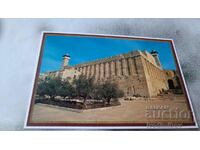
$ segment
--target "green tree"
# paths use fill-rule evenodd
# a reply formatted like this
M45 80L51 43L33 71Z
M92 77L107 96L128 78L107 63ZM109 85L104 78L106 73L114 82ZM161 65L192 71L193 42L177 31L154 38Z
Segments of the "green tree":
M58 94L58 95L64 97L62 98L66 98L68 96L70 98L74 98L76 95L75 89L71 83L70 85L70 82L66 80L62 81L62 84L59 89Z
M52 77L54 78L50 78L46 80L46 94L50 96L51 99L55 99L55 97L59 95L60 87L61 89L62 83L61 78L57 77Z
M109 105L111 100L113 98L119 98L124 96L124 95L123 91L119 89L117 85L114 83L108 82L108 81L104 83L99 85L96 90L96 95L98 99L102 99L104 100L104 104L105 104L105 100Z
M85 107L85 105L86 101L89 96L91 96L91 94L94 89L94 79L92 78L88 78L88 80L85 76L81 75L80 74L79 78L74 80L73 82L75 86L76 93L78 97L82 97L84 99L83 103Z
M44 97L47 93L47 88L46 90L47 86L47 82L44 80L40 80L38 84L36 94L40 97L44 98Z

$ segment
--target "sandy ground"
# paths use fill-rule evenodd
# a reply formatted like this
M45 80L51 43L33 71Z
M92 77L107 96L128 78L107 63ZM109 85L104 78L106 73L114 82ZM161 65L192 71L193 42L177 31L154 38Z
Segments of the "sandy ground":
M31 122L36 123L56 122L75 123L162 123L166 122L171 123L192 123L191 114L187 105L186 101L183 96L171 96L169 97L162 97L152 98L151 100L137 99L139 100L126 101L120 98L121 105L112 107L85 110L82 112L76 112L64 109L58 107L58 108L42 104L35 104L34 107Z

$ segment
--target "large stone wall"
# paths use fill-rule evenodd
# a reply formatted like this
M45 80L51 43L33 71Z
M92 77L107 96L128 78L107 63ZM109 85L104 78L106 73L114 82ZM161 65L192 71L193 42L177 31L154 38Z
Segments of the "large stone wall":
M78 77L81 73L73 67L64 67L66 68L61 70L59 75L62 79L66 79L70 82L74 81L73 80L73 79L78 78Z
M81 74L87 77L94 77L95 81L99 83L109 80L109 81L117 83L120 89L123 90L126 96L139 96L150 97L155 96L165 90L169 89L167 81L166 71L162 70L161 66L158 66L153 56L149 53L145 51L131 51L131 52L103 59L101 59L91 62L80 64L73 67L67 66L59 71L47 73L47 76L59 76L64 79L66 78L70 80L76 78Z
M153 64L147 59L143 57L142 60L144 72L148 88L150 98L152 96L154 96L160 94L161 92L169 89L168 86L166 75L164 71L165 70L163 70L159 67Z
M154 96L158 94L163 90L164 90L168 89L165 74L162 69L158 66L157 66L155 61L151 54L145 51L146 52L137 51L133 51L128 53L119 55L104 59L97 60L92 62L80 64L75 66L75 68L81 72L81 73L87 77L94 77L95 81L98 82L105 82L103 81L109 80L117 83L120 89L124 91L125 95L133 96L134 95L138 95L148 97Z

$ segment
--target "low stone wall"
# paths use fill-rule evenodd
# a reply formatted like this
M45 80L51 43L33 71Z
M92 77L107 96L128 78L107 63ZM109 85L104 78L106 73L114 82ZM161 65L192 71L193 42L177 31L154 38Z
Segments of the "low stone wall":
M112 108L120 106L121 105L115 106L109 106L101 108L86 109L76 109L65 107L58 106L54 105L47 104L37 103L36 105L46 106L49 107L58 109L63 110L75 112L79 113L86 112L91 112L99 110L103 111L104 110L112 109Z

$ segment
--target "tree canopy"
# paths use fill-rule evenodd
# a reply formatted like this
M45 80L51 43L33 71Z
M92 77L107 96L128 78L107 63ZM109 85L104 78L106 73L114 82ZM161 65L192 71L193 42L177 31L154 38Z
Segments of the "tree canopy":
M106 81L105 83L98 85L96 89L96 93L97 99L101 99L106 100L108 104L110 104L110 100L113 98L119 98L124 96L124 95L123 91L119 89L117 85L114 83L113 83Z
M72 83L67 80L62 80L61 78L57 77L52 78L48 78L44 80L39 81L38 87L37 90L37 94L42 97L46 95L50 97L51 99L55 99L56 96L60 96L64 98L64 100L67 96L70 100L71 99L76 97L80 99L81 98L84 100L83 103L85 105L86 100L89 99L103 100L104 104L106 101L109 105L112 98L115 99L121 97L123 97L124 93L118 88L117 84L113 83L112 83L108 81L98 84L94 82L94 78L86 78L85 76L81 75L80 75L78 79L74 79Z
M92 78L86 78L86 77L82 75L81 74L79 78L74 80L73 82L75 86L76 93L78 97L82 97L84 100L84 104L86 100L86 99L91 96L91 94L94 89L94 79Z
M64 98L69 97L70 98L74 98L76 95L75 89L71 83L69 81L65 80L63 81L62 81L61 85L58 91L58 95Z

